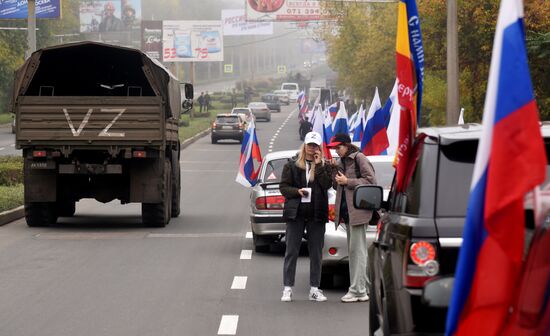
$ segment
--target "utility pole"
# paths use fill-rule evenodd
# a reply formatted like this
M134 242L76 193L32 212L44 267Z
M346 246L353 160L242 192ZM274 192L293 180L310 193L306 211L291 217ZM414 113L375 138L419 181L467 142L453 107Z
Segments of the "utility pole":
M447 93L446 122L447 125L457 125L460 111L459 104L459 74L458 51L458 37L457 0L447 0Z
M36 0L28 0L28 19L27 38L28 46L26 58L27 60L35 50L36 52L36 14L35 16Z

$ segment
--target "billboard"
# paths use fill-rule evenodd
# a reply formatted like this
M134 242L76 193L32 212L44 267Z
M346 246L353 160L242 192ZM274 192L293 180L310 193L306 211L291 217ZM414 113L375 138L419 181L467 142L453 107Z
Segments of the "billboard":
M161 57L162 53L162 21L142 21L141 28L142 26L142 33L141 50L150 57L158 60L162 61Z
M26 0L0 0L0 19L26 19L28 16L28 8ZM60 18L61 14L61 9L60 0L43 0L41 1L36 1L36 18L42 19L45 18Z
M139 29L141 22L141 0L95 0L93 1L85 1L81 2L79 11L80 17L80 33L86 33L124 31Z
M246 14L244 9L232 9L230 10L222 10L221 16L223 25L223 31L225 36L257 35L273 35L273 22L254 22L246 21Z
M221 21L163 21L163 29L162 58L164 62L198 62L223 61L223 33Z
M321 20L327 20L332 19L326 10L321 8L321 1L289 0L246 0L246 16L248 21L308 21L312 20L316 21Z

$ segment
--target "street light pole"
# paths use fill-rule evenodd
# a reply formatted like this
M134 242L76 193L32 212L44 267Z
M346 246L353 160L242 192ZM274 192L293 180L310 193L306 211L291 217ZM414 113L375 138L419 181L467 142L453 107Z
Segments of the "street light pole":
M460 108L459 107L459 74L458 51L458 37L457 0L447 0L447 94L446 123L448 125L456 125L458 122Z
M35 16L36 0L28 0L28 23L27 36L28 46L26 58L29 58L34 51L36 51L36 14Z

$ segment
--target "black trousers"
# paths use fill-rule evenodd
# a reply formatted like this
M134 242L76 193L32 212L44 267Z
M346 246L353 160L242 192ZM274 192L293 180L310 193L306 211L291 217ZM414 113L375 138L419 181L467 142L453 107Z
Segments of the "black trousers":
M303 236L305 228L307 229L308 237L307 243L309 252L310 266L310 286L319 288L321 280L321 273L322 251L324 245L325 223L321 223L313 222L313 220L298 216L295 221L286 223L286 250L284 260L283 280L284 286L294 286L295 282L296 266Z

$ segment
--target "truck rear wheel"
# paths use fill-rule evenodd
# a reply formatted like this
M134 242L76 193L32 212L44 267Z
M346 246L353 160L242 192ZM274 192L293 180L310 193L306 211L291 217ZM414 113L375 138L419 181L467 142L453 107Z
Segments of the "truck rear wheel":
M179 217L181 210L180 202L181 194L180 195L181 187L181 182L180 169L179 160L176 158L174 161L173 166L175 166L175 172L172 176L172 187L171 194L172 192L171 203L172 201L171 208L171 217Z
M55 223L57 219L56 203L50 202L26 202L24 207L25 209L25 216L28 227L45 227Z
M164 182L162 194L163 198L162 202L158 203L142 203L142 220L145 225L152 227L165 227L168 223L171 216L172 192L171 163L167 158L165 164Z
M72 201L58 201L57 204L57 215L61 217L71 217L75 214L76 206L75 207L76 202Z

